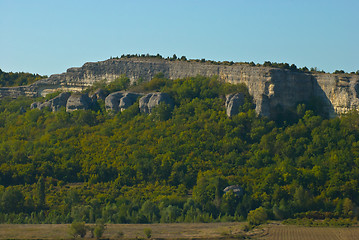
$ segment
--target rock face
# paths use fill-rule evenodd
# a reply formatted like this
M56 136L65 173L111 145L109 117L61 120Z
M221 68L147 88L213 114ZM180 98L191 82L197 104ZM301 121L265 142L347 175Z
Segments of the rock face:
M68 98L66 106L66 111L84 110L86 110L90 109L92 105L92 101L90 97L86 94L73 94Z
M32 103L30 106L31 109L33 109L37 108L41 110L45 108L50 108L53 112L57 111L62 107L66 107L67 102L71 94L70 92L66 92L59 94L59 95L52 99L43 103L37 102Z
M230 83L244 83L253 97L257 114L270 117L276 113L276 109L286 109L295 107L300 102L304 102L313 99L319 99L327 114L331 116L347 112L352 109L359 109L359 75L347 74L304 73L268 67L250 66L246 64L220 65L205 63L181 61L172 61L161 59L131 58L121 58L86 64L79 68L69 68L66 73L53 75L28 86L9 88L0 88L0 98L7 97L15 98L22 95L33 96L42 96L55 91L81 91L94 83L106 79L109 83L123 74L129 77L132 83L141 78L146 81L150 80L154 75L161 72L166 78L175 79L199 75L206 76L218 76L219 80Z
M157 93L150 93L140 98L139 103L140 112L150 114L156 106L157 106L161 103L163 103L168 104L172 106L173 105L173 101L171 97L167 94L165 93L161 93L155 92Z
M126 92L128 93L124 93L123 97L120 99L119 106L120 110L122 111L128 108L134 104L139 97L143 95L143 94L134 93Z
M230 117L231 117L238 114L239 112L239 107L243 105L244 103L244 98L243 94L239 93L234 93L236 94L232 94L226 95L226 104L225 102L227 116Z
M129 92L125 92L119 91L120 92L115 92L108 95L105 100L105 106L107 111L111 111L115 112L122 111L126 109L135 103L138 97L142 96L142 94Z
M90 97L93 101L101 99L101 100L105 100L106 96L107 96L106 92L102 89L97 89L95 92L90 95Z

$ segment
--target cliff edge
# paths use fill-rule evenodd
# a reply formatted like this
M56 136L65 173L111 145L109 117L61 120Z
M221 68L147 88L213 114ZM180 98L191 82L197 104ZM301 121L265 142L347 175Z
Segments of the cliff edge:
M124 73L133 83L141 78L146 81L150 80L158 73L163 73L166 78L175 79L200 75L209 77L216 75L220 81L231 83L244 83L253 97L258 115L271 117L278 109L287 109L295 107L299 102L306 102L316 99L321 105L330 118L338 114L345 113L353 109L359 109L359 75L348 74L307 73L269 67L250 66L246 64L221 65L205 62L183 61L177 60L173 61L162 59L132 58L121 58L91 63L86 63L81 67L68 69L66 73L51 75L48 79L43 79L27 86L0 88L0 98L7 97L15 98L22 95L34 97L44 95L56 91L67 91L78 92L83 90L97 82L106 79L109 83Z

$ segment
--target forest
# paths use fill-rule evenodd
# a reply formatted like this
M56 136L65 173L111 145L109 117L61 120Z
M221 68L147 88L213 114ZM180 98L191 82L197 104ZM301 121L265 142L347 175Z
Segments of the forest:
M16 73L10 72L3 72L0 68L0 87L5 87L20 86L27 85L44 78L47 78L47 76L42 76L38 74L33 74L21 72L14 72Z
M309 103L299 103L287 120L285 113L277 121L257 116L250 96L245 86L222 83L215 78L195 77L183 79L169 80L159 74L149 82L128 86L122 77L119 86L101 86L106 90L159 91L168 93L175 101L174 108L161 103L151 115L139 113L138 102L126 110L115 114L106 112L103 101L98 100L97 110L80 110L72 112L29 109L30 104L36 100L24 97L16 99L0 99L0 223L71 223L77 221L93 223L100 219L108 223L146 223L239 221L246 220L249 212L256 209L264 209L269 219L307 218L320 219L356 218L359 214L359 114L355 111L334 119L326 119ZM245 102L238 115L229 118L224 110L225 94L241 91L245 96ZM241 189L240 194L222 191L230 185L238 185Z

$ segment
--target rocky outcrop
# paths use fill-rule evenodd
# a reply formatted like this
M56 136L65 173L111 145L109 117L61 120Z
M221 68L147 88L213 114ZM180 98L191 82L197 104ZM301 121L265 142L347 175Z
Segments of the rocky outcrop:
M236 93L234 94L230 94L226 95L226 101L225 103L227 116L231 117L238 114L239 113L239 109L244 103L244 95L240 93Z
M320 101L327 114L331 116L347 112L352 109L359 109L359 75L343 74L305 73L268 67L250 66L246 64L220 65L208 63L181 61L172 61L161 59L131 58L121 58L119 59L112 59L100 62L88 63L79 68L69 68L66 73L54 75L28 86L9 88L0 88L0 97L17 97L22 95L33 96L42 96L55 91L81 91L94 83L106 79L109 83L123 74L129 77L132 83L140 79L147 81L160 72L167 78L174 79L200 75L205 76L218 76L219 80L230 83L244 83L253 97L257 114L270 117L275 114L278 109L286 109L295 107L298 103L308 101L314 98Z
M156 106L157 106L161 103L168 104L172 106L173 106L173 101L171 97L167 94L165 93L161 93L157 92L155 93L150 93L140 98L139 103L140 112L150 114Z
M71 94L70 92L63 92L65 93L60 93L59 95L52 99L43 103L39 102L35 102L30 105L30 108L33 109L37 108L41 110L45 108L49 108L50 110L54 112L59 110L62 107L66 107L67 102Z
M242 196L243 194L243 189L238 185L232 185L228 186L224 189L223 190L224 193L228 193L232 191L234 195L235 194L237 196Z
M38 108L38 106L42 103L40 102L34 102L30 105L30 109L34 109Z
M143 95L143 94L129 92L125 92L119 91L121 92L115 92L108 95L105 100L105 107L107 111L111 111L115 112L122 111L126 109L135 103L138 98L139 97Z
M92 101L90 97L86 94L73 94L68 98L66 106L66 111L71 112L69 111L82 110L86 110L90 109L92 105Z
M98 89L90 95L90 97L93 101L100 100L105 100L105 99L108 94L107 92L102 89Z
M119 105L120 110L122 111L128 108L134 104L140 96L144 95L142 94L126 92L120 100Z

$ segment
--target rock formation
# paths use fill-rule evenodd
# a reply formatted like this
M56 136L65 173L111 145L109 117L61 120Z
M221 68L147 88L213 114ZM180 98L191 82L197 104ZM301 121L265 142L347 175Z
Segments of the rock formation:
M124 93L123 97L120 99L119 106L120 110L122 111L128 108L135 103L138 98L144 94L133 93L127 92L128 93Z
M161 93L157 92L155 93L150 93L140 98L139 103L140 112L150 114L156 106L157 106L161 103L169 104L169 105L173 106L173 101L171 97L167 94L165 93Z
M73 94L68 98L66 106L66 111L84 110L87 110L91 108L92 102L91 98L86 94Z
M227 116L231 117L238 114L239 112L239 107L243 105L244 103L244 98L243 94L239 93L234 93L236 94L230 94L226 95L226 101L225 103Z
M107 111L111 111L115 112L122 111L126 109L135 103L138 97L142 96L142 94L129 92L125 92L119 91L120 92L115 92L108 95L105 100L105 107Z
M244 83L253 97L257 113L264 116L272 116L278 108L284 109L293 108L300 102L309 101L313 98L319 100L329 116L347 112L352 109L359 109L359 75L347 74L305 73L276 68L252 66L246 64L220 65L188 61L172 61L161 59L131 58L121 58L119 59L112 59L100 62L88 63L79 68L69 68L66 73L53 75L28 86L9 88L0 88L0 98L8 96L16 98L21 95L34 96L42 96L55 91L80 91L96 82L106 79L109 83L124 73L133 83L141 78L146 81L150 80L154 75L161 72L166 78L175 79L199 75L206 76L218 76L219 80L230 83Z
M66 107L67 102L71 94L70 92L63 92L65 93L61 93L57 96L50 100L43 103L39 102L35 102L31 104L30 108L32 109L37 108L41 110L45 108L48 108L52 110L53 112L57 111L62 107Z
M101 99L101 100L105 100L106 97L108 93L107 93L102 89L98 89L90 95L90 97L93 101Z
M239 196L239 197L243 195L243 189L238 185L231 185L229 186L228 186L224 189L223 190L224 193L227 193L231 191L237 196Z

